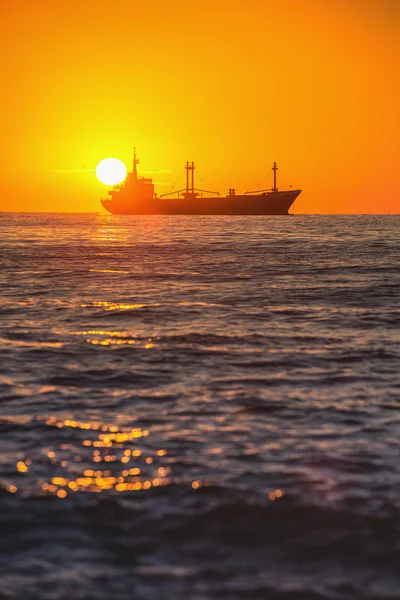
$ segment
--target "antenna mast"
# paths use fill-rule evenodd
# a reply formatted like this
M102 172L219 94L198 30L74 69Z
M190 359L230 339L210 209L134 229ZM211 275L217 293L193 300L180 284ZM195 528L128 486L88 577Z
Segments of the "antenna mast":
M194 174L195 166L193 161L190 166L189 161L187 161L185 166L186 172L186 193L189 194L189 193L194 194ZM189 189L189 171L191 171L191 189Z
M137 173L137 165L139 162L139 161L136 156L136 147L134 147L134 151L133 168L132 172L133 176L133 178L136 182L138 178Z
M276 172L278 169L277 165L276 167L276 162L274 162L272 169L274 172L274 183L273 190L272 190L275 194L278 190L276 184Z

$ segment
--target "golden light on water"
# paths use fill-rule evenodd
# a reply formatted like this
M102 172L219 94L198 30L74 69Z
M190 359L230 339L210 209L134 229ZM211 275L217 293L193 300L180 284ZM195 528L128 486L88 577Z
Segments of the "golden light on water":
M70 429L80 431L82 437L78 443L85 449L86 455L82 456L77 447L76 443L59 443L57 451L42 449L48 463L52 466L53 474L47 481L38 480L38 490L40 494L51 495L63 500L72 494L84 492L99 493L106 491L123 492L145 491L173 484L188 485L194 492L214 483L198 478L194 480L174 476L173 470L176 459L165 447L155 448L145 440L150 436L150 430L140 427L127 428L114 425L108 425L95 421L85 421L72 418L59 418L53 416L43 419L46 426L58 429ZM27 457L15 463L18 473L31 475L31 466L34 472L36 458ZM285 492L279 488L267 492L266 499L271 502L281 499ZM18 492L17 486L9 483L5 488L9 493L14 494ZM140 444L141 448L131 446Z
M69 494L80 492L99 492L110 490L121 492L145 490L170 484L173 481L166 476L170 473L170 467L161 465L159 461L166 460L167 452L165 448L152 449L126 448L126 444L135 444L147 438L150 434L149 430L141 427L127 428L69 418L62 419L54 417L45 418L46 426L60 429L75 429L90 434L79 442L87 449L93 449L91 459L76 453L76 445L61 443L57 452L45 450L45 455L50 464L60 467L63 471L59 471L47 481L40 481L40 493L53 495L64 500ZM15 464L18 473L26 473L32 460L28 458ZM77 473L75 465L68 474L62 474L70 462L83 465ZM16 485L10 485L6 488L11 494L17 492ZM88 459L97 464L99 468L87 468ZM65 452L71 454L66 461Z
M284 491L280 489L276 489L276 490L269 493L268 496L269 500L272 502L283 497L284 493Z

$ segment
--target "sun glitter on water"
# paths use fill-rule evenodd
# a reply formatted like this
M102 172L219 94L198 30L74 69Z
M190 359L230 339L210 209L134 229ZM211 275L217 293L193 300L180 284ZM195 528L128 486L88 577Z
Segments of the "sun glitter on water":
M106 158L99 163L96 168L96 174L98 179L103 183L107 185L114 185L120 183L125 179L127 174L127 170L125 164L121 160L114 158Z

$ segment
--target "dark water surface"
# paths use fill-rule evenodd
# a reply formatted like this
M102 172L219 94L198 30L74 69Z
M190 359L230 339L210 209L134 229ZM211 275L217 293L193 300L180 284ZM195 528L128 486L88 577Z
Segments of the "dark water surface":
M399 341L400 255L400 216L184 217L116 217L105 215L0 214L0 447L0 598L37 599L259 599L400 599L400 346Z

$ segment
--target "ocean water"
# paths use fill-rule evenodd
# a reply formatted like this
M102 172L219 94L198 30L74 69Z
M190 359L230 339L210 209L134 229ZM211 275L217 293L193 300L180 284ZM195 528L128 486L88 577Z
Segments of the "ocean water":
M102 214L4 214L0 214L0 598L20 599L183 599L386 600L400 597L400 216L182 217L119 217Z

